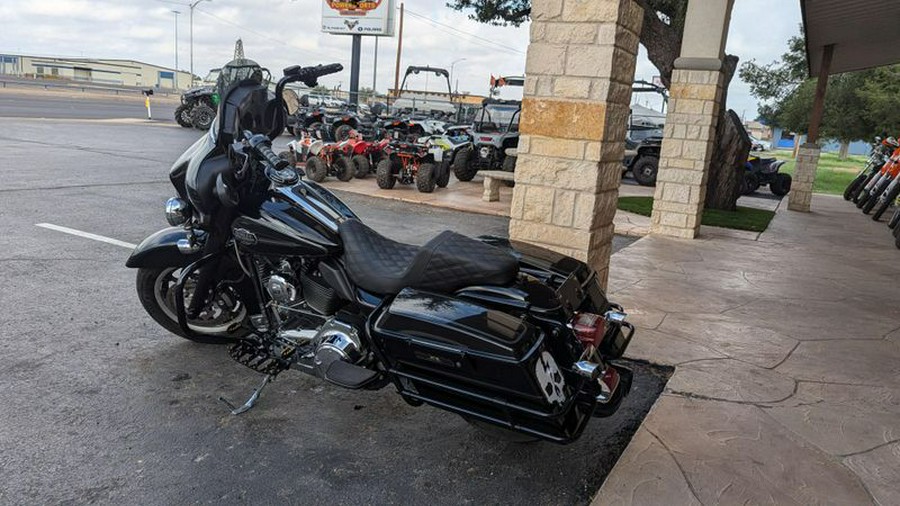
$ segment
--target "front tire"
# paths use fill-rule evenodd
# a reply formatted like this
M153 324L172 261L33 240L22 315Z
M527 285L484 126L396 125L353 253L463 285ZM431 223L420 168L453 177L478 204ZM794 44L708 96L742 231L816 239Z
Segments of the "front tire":
M655 186L658 172L659 160L658 158L650 156L641 156L635 163L632 169L634 179L642 186Z
M225 344L234 343L250 333L242 324L247 316L245 307L238 301L232 301L235 308L233 311L224 311L216 318L192 320L188 322L189 327L198 335L186 335L178 324L174 306L174 294L169 292L177 279L176 268L140 268L137 273L136 286L140 302L150 317L169 332L194 342L206 344Z
M192 119L192 125L196 128L202 130L208 130L212 124L216 116L215 110L206 104L195 107L191 113Z
M181 127L188 128L192 128L191 111L191 106L187 104L183 104L176 108L175 113L175 117L176 121Z
M862 173L852 180L843 193L843 197L845 201L850 201L856 192L859 186L866 178L865 174Z
M881 203L878 208L872 216L873 221L879 221L881 217L887 210L893 204L900 193L900 184L894 186Z
M327 168L323 160L315 155L306 160L306 169L305 171L308 178L314 182L319 183L323 182L327 176Z
M475 176L477 172L477 166L472 162L473 148L469 147L461 150L456 156L453 161L452 167L454 174L458 180L464 182L471 181Z
M348 139L352 130L353 130L352 126L346 124L342 124L335 128L334 133L334 137L336 142L340 142Z

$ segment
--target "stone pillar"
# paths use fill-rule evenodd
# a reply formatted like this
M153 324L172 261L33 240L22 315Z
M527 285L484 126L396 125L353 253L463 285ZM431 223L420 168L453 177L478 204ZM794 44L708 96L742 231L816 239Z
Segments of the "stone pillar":
M526 66L526 76L511 215L509 230L511 239L535 244L585 261L597 270L604 285L607 279L624 148L624 141L643 11L631 0L533 0L531 34Z
M799 147L791 189L789 196L788 209L794 211L809 212L812 193L812 189L815 178L818 162L820 155L820 147L814 143L806 143Z
M667 114L651 219L651 234L693 239L698 234L706 194L709 165L714 149L717 124L722 104L724 75L721 70L733 0L689 0L685 21L685 29L680 58L675 61L670 88L669 110Z

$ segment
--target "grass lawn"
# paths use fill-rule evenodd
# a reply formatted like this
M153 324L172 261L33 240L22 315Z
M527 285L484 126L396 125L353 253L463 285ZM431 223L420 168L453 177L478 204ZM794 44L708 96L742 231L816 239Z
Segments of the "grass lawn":
M866 164L867 156L851 155L845 160L840 160L836 153L821 153L813 191L818 193L837 194L842 194L847 185ZM792 150L778 150L762 156L771 156L787 162L780 171L793 175L796 161L792 159Z
M758 232L764 231L776 213L767 210L738 206L736 211L704 210L701 223L704 225ZM645 216L650 216L653 202L653 197L633 196L619 197L617 209Z

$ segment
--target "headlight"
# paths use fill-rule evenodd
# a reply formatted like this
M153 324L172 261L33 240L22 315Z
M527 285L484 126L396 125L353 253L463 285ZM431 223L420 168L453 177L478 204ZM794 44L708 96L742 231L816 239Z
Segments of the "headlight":
M191 215L191 207L186 201L180 198L175 197L167 200L165 207L165 213L167 222L172 226L177 226L182 225L190 219Z

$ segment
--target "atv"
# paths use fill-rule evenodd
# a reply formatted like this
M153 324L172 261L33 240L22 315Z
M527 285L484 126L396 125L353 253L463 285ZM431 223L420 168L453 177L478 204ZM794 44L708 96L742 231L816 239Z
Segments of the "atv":
M436 146L430 147L423 144L412 143L401 140L392 140L383 148L383 156L376 169L376 180L380 189L392 189L398 181L402 184L410 184L415 183L418 190L423 193L431 193L434 189L440 176L436 158L443 154L443 149Z
M202 86L189 89L181 95L181 104L175 109L175 119L179 125L186 128L209 129L216 115L216 110L218 106L219 96L215 86Z
M376 142L365 140L361 134L353 129L349 134L349 138L345 141L339 143L338 148L345 156L349 158L353 167L355 178L362 179L368 176L368 175L381 159L383 155L384 148L390 143L390 139L386 138Z
M790 174L780 173L779 170L787 162L771 158L760 158L757 156L751 155L745 165L745 172L741 184L741 195L747 195L752 194L762 186L768 186L770 191L775 195L780 197L785 195L791 190L792 180Z
M447 132L441 135L434 135L420 140L427 145L440 148L441 152L435 154L436 162L440 163L439 171L440 175L436 182L437 186L442 187L446 187L449 182L450 175L456 163L465 163L464 158L472 151L472 139L465 126L456 126L448 128Z
M514 171L517 157L517 149L519 138L519 122L521 114L521 100L507 100L492 98L485 98L482 103L480 114L476 116L471 132L473 147L459 154L454 161L453 172L460 181L470 181L476 174L478 170L500 170L508 172ZM523 87L525 77L511 76L497 78L491 77L491 97L497 95L500 87L508 85Z
M636 182L643 186L655 186L658 171L661 149L662 137L654 136L646 137L640 140L635 140L630 134L633 132L629 131L629 135L625 141L626 146L625 151L623 173L630 170Z
M320 138L311 142L309 146L305 164L306 177L317 183L323 182L327 176L333 176L343 182L351 181L355 171L354 166L349 157L344 154L342 143L324 143Z

